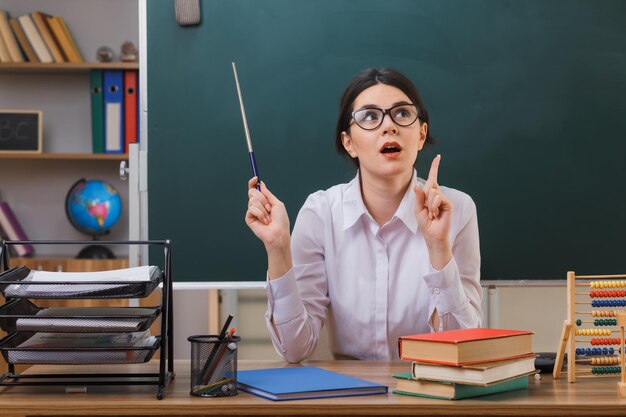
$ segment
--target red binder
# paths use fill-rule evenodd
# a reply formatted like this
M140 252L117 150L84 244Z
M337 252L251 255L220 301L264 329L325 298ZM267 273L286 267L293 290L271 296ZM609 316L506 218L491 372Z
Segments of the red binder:
M132 70L124 71L124 97L125 135L124 139L125 147L125 153L128 153L130 143L136 143L138 140L137 136L138 116L138 97L137 92L138 76L137 71Z

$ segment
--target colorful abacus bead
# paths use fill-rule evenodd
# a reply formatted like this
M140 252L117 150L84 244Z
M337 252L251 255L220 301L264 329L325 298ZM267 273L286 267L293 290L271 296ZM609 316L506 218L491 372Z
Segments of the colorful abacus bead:
M592 370L592 374L616 374L621 372L621 367L611 366L605 366L601 367L593 367Z

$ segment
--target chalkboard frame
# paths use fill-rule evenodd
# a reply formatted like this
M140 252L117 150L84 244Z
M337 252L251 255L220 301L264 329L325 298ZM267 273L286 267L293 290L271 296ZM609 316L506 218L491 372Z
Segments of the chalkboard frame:
M7 142L0 140L0 153L18 154L23 153L42 153L43 149L42 145L43 141L42 136L42 110L10 110L2 109L0 112L0 126L4 117L11 116L27 115L30 116L34 115L37 117L36 138L28 137L25 142L27 146L19 147L12 146L7 147Z

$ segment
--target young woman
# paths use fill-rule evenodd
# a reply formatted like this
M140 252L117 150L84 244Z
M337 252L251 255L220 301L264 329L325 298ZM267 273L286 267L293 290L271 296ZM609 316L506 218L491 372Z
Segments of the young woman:
M336 150L354 161L358 169L354 180L310 195L299 212L291 237L288 216L283 203L262 183L260 191L256 190L257 178L252 178L248 184L249 203L245 222L264 244L268 255L267 322L276 351L288 362L299 362L312 354L318 341L321 328L326 322L332 351L336 358L379 359L398 359L398 336L458 328L479 327L481 323L480 253L476 208L471 198L462 192L439 185L437 178L441 157L434 158L426 181L417 177L414 165L425 143L431 142L428 113L415 87L405 76L392 69L367 69L354 79L342 96L336 132Z

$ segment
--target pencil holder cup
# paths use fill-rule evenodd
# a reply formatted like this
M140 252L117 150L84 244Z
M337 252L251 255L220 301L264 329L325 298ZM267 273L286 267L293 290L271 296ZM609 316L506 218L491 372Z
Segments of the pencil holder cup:
M216 335L195 335L187 338L191 343L191 387L190 394L203 397L220 397L237 395L237 350L240 337L225 338L221 339Z

